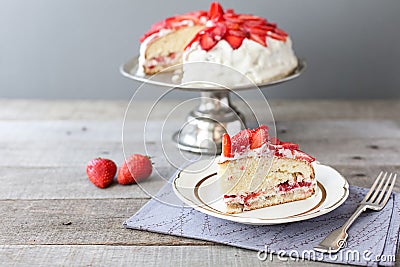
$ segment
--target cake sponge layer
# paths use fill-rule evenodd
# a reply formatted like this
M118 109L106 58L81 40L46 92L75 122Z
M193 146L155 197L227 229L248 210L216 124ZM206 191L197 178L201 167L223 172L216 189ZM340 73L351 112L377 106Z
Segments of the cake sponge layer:
M274 156L275 157L259 157L243 158L235 160L226 161L218 164L218 177L222 188L225 195L242 195L262 190L265 191L271 190L280 184L284 184L286 182L300 182L305 180L310 181L314 180L315 175L314 170L310 163L306 161L278 157Z

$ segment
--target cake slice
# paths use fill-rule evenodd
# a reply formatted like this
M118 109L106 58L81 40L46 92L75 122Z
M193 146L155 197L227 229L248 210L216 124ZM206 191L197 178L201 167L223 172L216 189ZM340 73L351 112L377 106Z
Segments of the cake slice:
M278 138L268 136L268 127L263 125L258 128L252 130L246 129L231 137L227 134L224 134L222 152L218 165L218 170L217 174L223 190L227 213L239 213L244 211L257 209L270 206L305 199L313 195L317 184L314 171L312 164L315 160L313 157L301 151L297 144L280 141Z

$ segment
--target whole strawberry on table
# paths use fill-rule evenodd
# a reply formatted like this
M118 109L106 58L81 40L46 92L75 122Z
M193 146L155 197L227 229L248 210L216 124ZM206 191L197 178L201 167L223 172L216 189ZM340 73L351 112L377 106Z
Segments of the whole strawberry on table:
M142 181L146 179L151 175L152 171L152 163L150 157L138 154L134 154L127 158L119 168L118 176L117 180L119 184L123 185L127 185L137 183ZM89 161L86 167L86 172L89 179L94 185L100 188L105 188L109 186L113 183L115 175L117 171L117 166L112 160L103 158L96 158L90 161Z

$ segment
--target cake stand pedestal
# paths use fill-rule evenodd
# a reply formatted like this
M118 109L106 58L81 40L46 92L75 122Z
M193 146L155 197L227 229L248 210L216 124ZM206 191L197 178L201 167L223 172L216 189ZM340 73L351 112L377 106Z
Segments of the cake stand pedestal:
M199 105L187 115L186 121L183 125L172 137L178 148L187 151L196 153L211 154L215 155L221 153L222 141L223 134L226 133L226 129L232 129L232 132L236 132L246 127L245 118L232 104L230 100L230 91L242 90L258 88L262 89L268 87L291 80L299 76L304 70L306 65L304 60L299 59L297 68L289 75L281 79L266 83L246 85L227 89L222 87L218 88L205 87L193 85L187 86L182 86L179 79L173 79L174 72L165 72L151 76L142 76L136 75L138 68L138 57L132 59L122 66L120 70L124 76L134 80L150 84L179 89L184 90L199 91L201 96Z
M239 130L245 127L245 123L244 118L230 102L229 90L223 90L216 92L201 92L200 104L188 114L185 125L173 135L173 139L179 148L183 150L198 153L211 154L220 153L222 135L226 133L226 129L235 128Z

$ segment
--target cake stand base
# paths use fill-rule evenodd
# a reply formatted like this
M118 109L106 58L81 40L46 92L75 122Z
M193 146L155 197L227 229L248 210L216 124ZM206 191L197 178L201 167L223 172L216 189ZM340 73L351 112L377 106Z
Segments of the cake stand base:
M235 107L231 104L230 100L229 91L225 90L219 90L215 92L206 91L201 93L200 104L193 110L189 114L183 126L173 135L173 139L176 143L178 148L187 151L198 153L213 155L221 153L223 134L227 132L227 131L235 133L245 128L245 123L243 115L239 113Z

